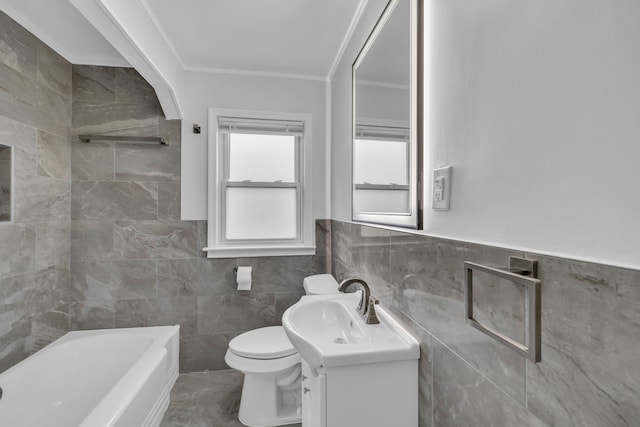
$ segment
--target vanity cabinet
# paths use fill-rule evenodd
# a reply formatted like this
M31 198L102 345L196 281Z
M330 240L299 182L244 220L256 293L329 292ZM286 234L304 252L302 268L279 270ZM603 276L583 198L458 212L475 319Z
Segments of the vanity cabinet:
M302 427L418 427L418 359L388 362L352 365L322 368L316 373L303 359L302 364Z

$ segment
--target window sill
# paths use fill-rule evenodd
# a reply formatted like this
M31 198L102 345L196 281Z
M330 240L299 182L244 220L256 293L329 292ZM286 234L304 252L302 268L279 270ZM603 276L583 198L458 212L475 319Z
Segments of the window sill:
M296 256L315 255L316 250L315 246L307 245L292 245L290 246L242 246L238 247L232 246L220 246L203 248L203 251L207 252L207 258L221 258L256 257L279 256Z

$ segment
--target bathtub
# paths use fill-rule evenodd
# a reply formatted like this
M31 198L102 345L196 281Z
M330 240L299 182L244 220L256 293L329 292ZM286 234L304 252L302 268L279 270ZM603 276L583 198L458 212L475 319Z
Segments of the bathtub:
M169 393L178 375L179 326L163 326L70 332L0 375L0 386L2 393L0 400L0 426L23 427L158 427L169 404Z

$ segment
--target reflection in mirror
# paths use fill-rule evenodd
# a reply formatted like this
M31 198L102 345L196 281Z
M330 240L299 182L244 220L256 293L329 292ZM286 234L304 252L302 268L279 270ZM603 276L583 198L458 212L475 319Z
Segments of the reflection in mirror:
M418 194L418 174L421 149L418 137L418 95L419 91L417 79L418 55L418 21L417 0L391 0L356 60L353 69L353 220L416 228L420 228L420 206Z
M11 221L12 205L12 147L10 146L0 144L0 222Z

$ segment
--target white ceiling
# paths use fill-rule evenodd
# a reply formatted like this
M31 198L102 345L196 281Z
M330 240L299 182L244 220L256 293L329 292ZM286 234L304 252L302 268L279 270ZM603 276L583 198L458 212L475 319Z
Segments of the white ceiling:
M163 42L172 52L184 70L289 75L308 78L326 79L331 73L349 35L351 28L366 0L130 0L140 1L164 38ZM127 62L87 21L67 0L0 0L0 8L73 63L101 65L123 65Z

